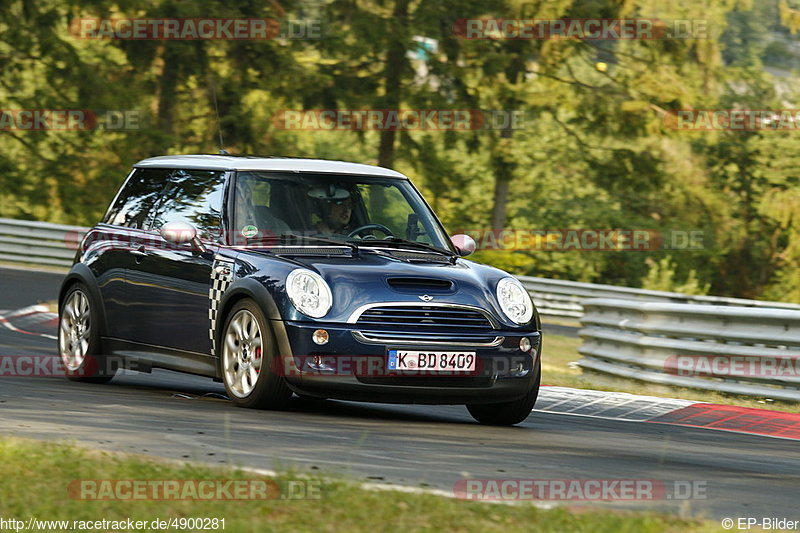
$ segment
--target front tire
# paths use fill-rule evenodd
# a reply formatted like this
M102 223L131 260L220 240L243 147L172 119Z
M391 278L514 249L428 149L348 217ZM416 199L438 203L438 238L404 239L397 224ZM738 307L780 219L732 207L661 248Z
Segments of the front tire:
M483 425L504 426L514 425L522 422L530 415L537 399L540 386L541 376L541 366L537 360L535 382L531 389L524 396L517 400L507 402L488 404L473 404L467 405L467 409L473 418Z
M58 349L67 378L73 381L96 383L106 383L112 379L116 373L116 368L111 368L107 359L101 352L100 327L98 304L92 301L87 287L79 282L72 285L67 292L59 309Z
M222 331L221 342L220 368L227 395L237 406L260 409L281 409L287 405L292 393L282 376L273 371L277 354L277 345L271 330L261 309L253 300L245 299L236 304L229 314Z

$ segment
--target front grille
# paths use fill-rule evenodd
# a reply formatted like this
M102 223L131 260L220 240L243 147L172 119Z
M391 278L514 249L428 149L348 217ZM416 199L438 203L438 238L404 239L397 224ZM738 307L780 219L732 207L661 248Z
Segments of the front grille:
M367 309L358 317L356 324L364 329L381 328L402 329L411 327L416 331L423 330L427 331L470 332L492 330L493 326L490 320L479 310L464 307L450 306L412 305L397 306L378 306Z

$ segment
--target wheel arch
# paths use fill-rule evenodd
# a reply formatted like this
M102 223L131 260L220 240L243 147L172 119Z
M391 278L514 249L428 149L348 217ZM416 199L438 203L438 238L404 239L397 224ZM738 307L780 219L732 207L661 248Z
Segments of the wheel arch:
M280 354L291 354L291 350L281 314L274 299L267 288L259 282L251 278L241 278L233 283L225 292L220 302L214 333L217 346L221 346L220 342L222 338L223 330L231 311L237 303L244 299L251 299L259 306L267 320L267 324L275 338ZM219 373L219 362L221 358L219 348L215 354L218 363L217 368Z
M77 283L81 283L88 289L90 298L97 308L100 328L101 337L107 331L106 324L106 315L104 302L96 279L89 267L82 263L76 263L67 274L62 282L59 292L58 299L58 304L59 316L66 295L73 285Z

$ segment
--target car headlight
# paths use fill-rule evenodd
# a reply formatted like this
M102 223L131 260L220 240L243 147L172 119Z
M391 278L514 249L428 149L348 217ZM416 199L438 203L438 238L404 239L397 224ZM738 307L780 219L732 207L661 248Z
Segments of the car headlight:
M320 275L307 269L295 269L288 275L286 283L287 295L298 311L313 318L320 318L326 315L332 306L332 294L328 285Z
M500 280L497 286L496 292L498 301L503 312L510 320L517 324L525 324L529 322L533 316L534 307L531 299L528 293L519 281L514 278L508 277Z

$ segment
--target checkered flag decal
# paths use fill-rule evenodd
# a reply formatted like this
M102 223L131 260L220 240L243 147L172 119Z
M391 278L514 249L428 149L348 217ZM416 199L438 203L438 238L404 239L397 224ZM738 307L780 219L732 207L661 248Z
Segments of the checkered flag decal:
M225 291L229 286L233 280L233 269L234 263L226 258L217 257L214 261L211 273L211 284L209 290L209 298L210 302L209 313L210 326L209 327L209 335L211 342L211 355L216 356L216 343L215 334L217 326L218 311L220 302Z

